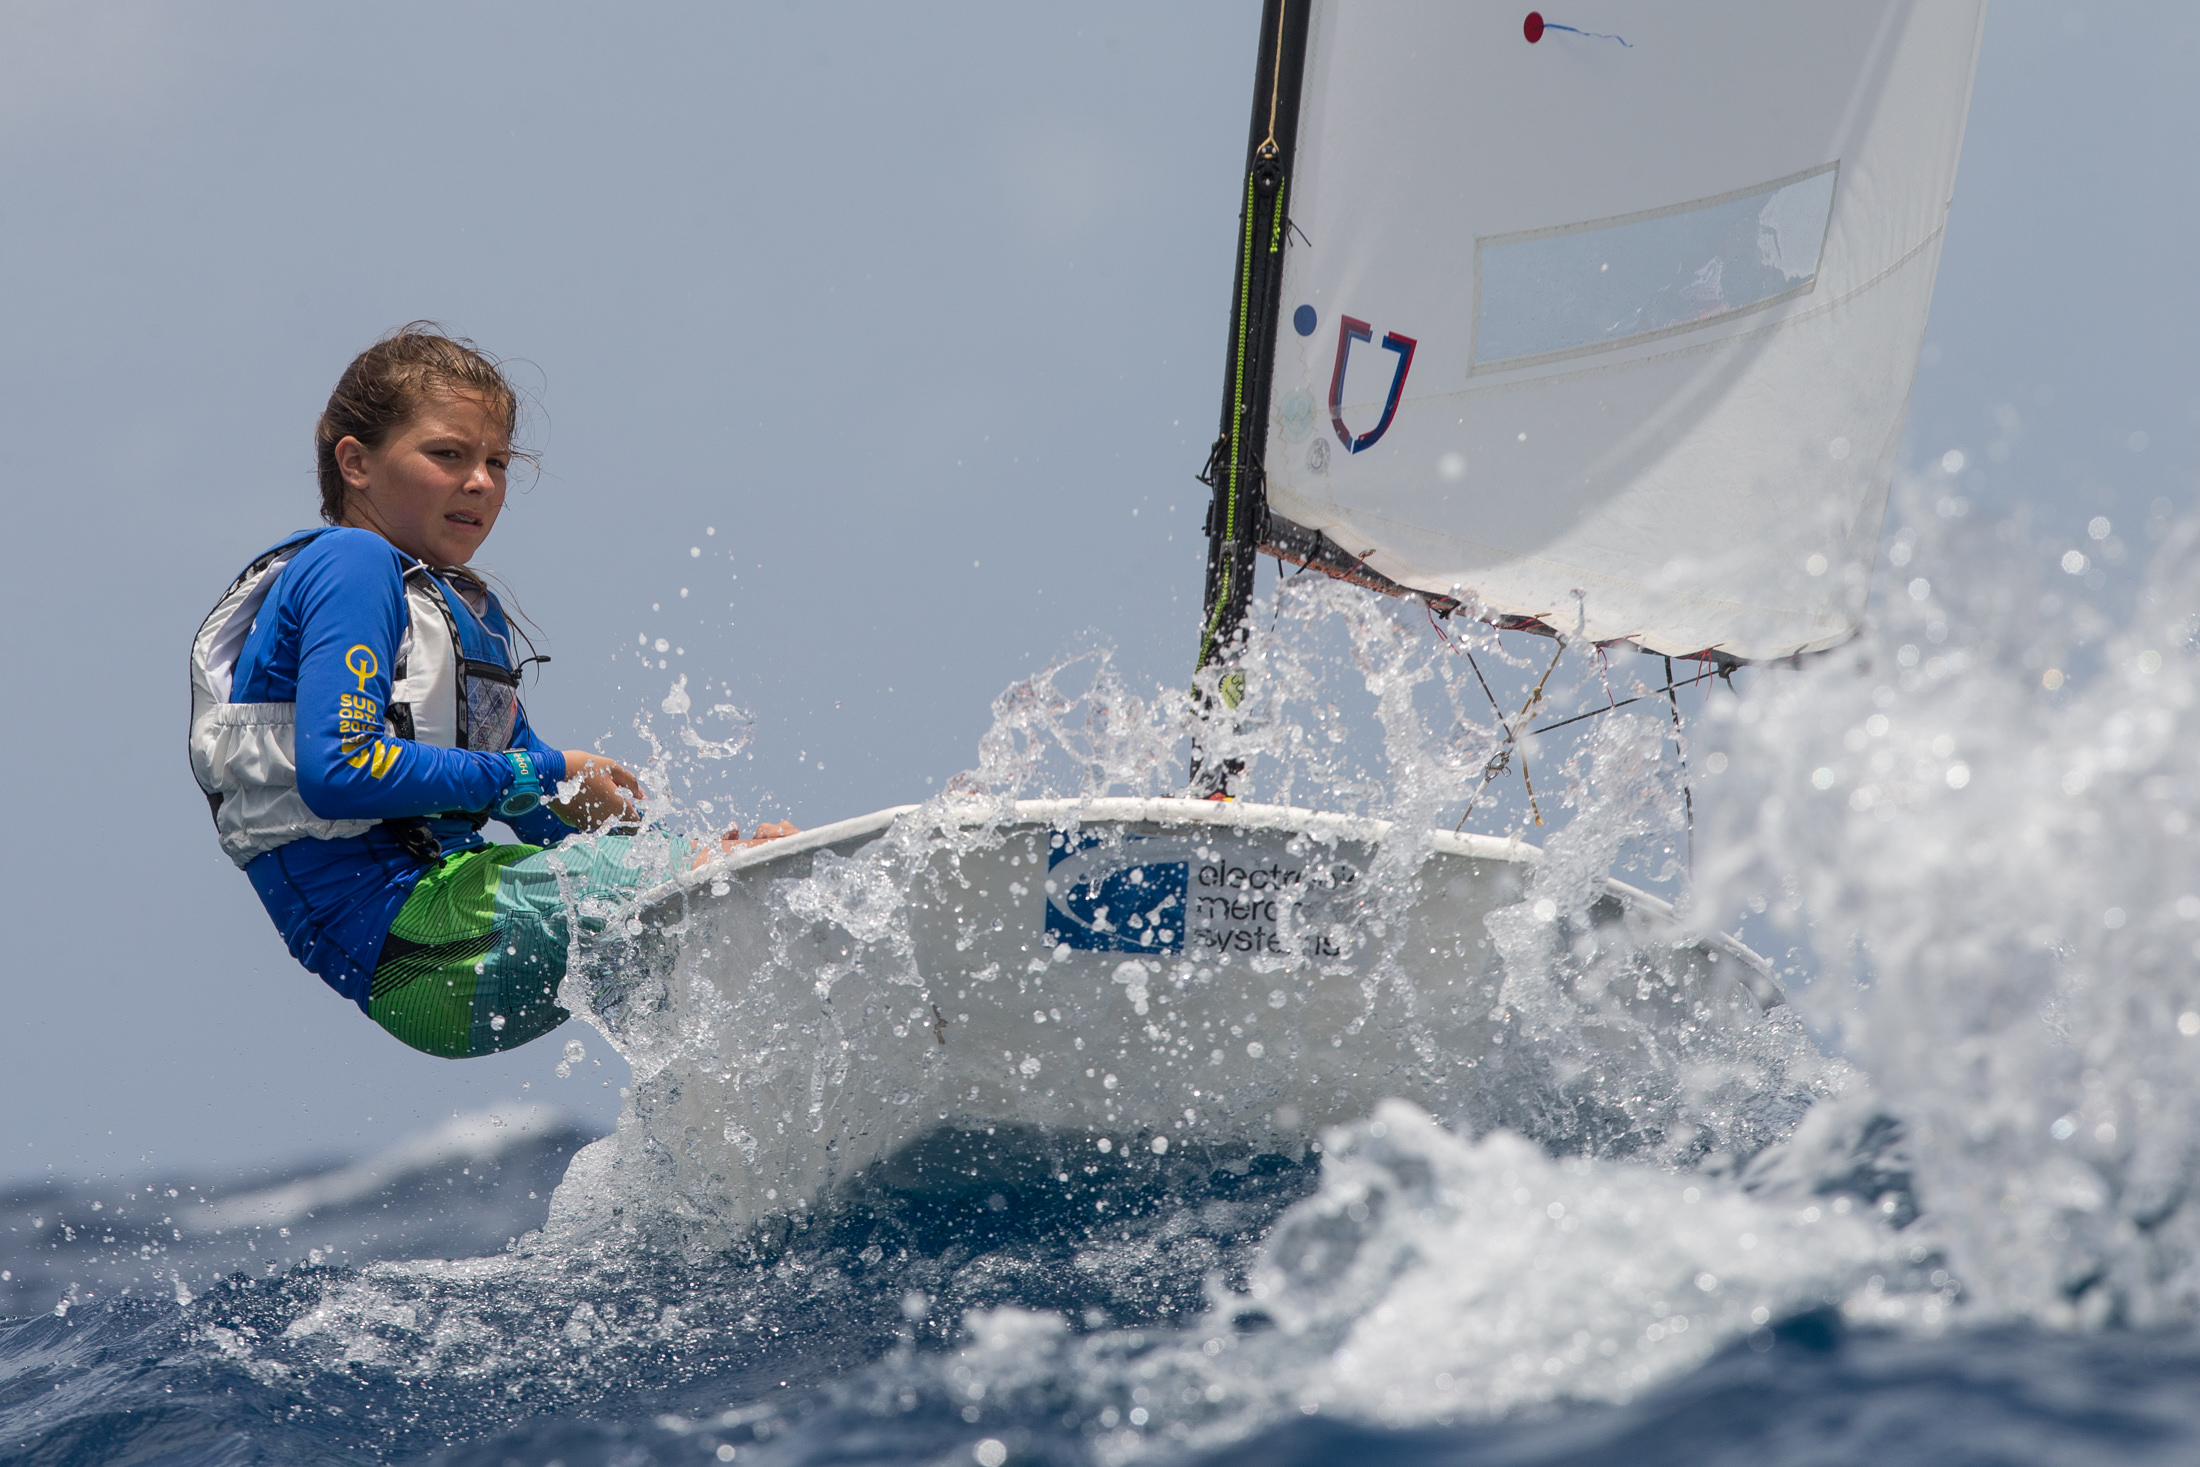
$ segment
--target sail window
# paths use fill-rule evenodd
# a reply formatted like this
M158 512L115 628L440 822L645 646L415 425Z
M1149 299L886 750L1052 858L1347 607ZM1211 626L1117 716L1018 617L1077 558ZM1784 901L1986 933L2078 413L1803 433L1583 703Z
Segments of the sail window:
M1837 164L1705 200L1612 219L1476 240L1475 370L1527 365L1696 328L1746 310L1762 308L1807 292L1815 283L1834 198Z

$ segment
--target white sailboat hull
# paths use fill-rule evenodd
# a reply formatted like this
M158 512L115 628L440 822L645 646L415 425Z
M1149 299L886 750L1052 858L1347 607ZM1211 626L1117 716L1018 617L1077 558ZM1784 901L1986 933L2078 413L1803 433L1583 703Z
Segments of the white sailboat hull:
M742 852L685 875L646 896L634 954L590 979L592 1007L635 1066L637 1117L668 1174L653 1179L723 1226L817 1206L860 1176L885 1177L929 1134L1015 1128L1087 1163L1203 1147L1230 1155L1301 1154L1321 1130L1399 1096L1468 1131L1503 1123L1610 1147L1657 1118L1587 1098L1612 1088L1580 1068L1646 1074L1685 1065L1690 1044L1745 1035L1780 998L1764 961L1734 940L1685 935L1664 903L1616 882L1572 917L1522 902L1541 858L1536 848L1480 836L1429 832L1413 849L1388 825L1281 807L1168 799L991 802L943 820L938 807L891 809ZM1574 1014L1564 1066L1584 1084L1553 1074L1522 1009L1562 991ZM1519 978L1521 934L1541 945L1551 992Z

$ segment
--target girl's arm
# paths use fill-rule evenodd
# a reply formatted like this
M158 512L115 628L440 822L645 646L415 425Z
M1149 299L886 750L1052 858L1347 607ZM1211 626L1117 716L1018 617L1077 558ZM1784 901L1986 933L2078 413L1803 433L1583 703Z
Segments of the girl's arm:
M397 554L375 535L337 533L323 537L284 572L276 614L291 621L298 648L295 745L299 791L308 808L323 819L384 819L488 808L506 791L514 775L501 754L447 748L391 737L384 722L392 685L390 670L406 620ZM565 777L564 755L551 749L542 758L544 783Z

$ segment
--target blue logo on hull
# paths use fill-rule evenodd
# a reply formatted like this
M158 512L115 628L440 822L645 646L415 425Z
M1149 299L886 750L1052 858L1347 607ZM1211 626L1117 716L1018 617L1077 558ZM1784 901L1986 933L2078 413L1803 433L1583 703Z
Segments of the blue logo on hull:
M1186 860L1142 862L1135 847L1143 838L1130 835L1104 849L1100 836L1052 833L1045 931L1049 942L1076 950L1139 953L1181 952L1190 873Z

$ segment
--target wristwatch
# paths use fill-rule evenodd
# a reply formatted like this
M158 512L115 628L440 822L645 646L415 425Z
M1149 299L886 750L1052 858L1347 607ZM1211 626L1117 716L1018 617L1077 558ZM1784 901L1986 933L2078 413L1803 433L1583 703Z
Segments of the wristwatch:
M511 765L514 777L511 785L495 807L497 816L507 819L527 814L542 804L542 784L533 754L523 750L511 749L504 751L503 756Z

